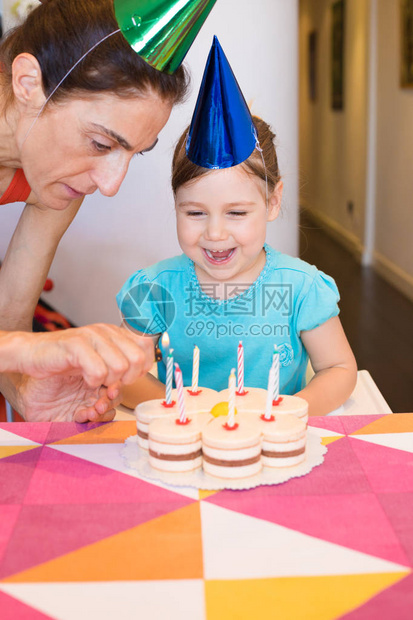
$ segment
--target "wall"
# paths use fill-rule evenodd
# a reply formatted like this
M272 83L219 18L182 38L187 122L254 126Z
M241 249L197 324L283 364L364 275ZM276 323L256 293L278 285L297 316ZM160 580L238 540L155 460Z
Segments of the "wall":
M280 165L285 184L284 213L269 227L268 241L283 251L296 255L298 248L298 93L298 0L219 0L186 58L193 77L191 95L185 105L176 108L154 151L135 160L116 198L106 199L97 194L88 198L61 243L50 273L55 282L55 290L44 297L79 325L95 321L120 322L114 298L127 276L135 270L180 251L176 238L172 195L169 188L170 164L174 143L190 120L206 59L214 33L218 37L238 79L247 101L252 102L252 111L269 121L277 131ZM2 208L0 235L0 258L3 254L17 218L17 206Z
M356 250L360 251L363 242L366 194L365 190L366 160L366 130L368 95L367 79L368 63L368 0L346 0L344 78L344 110L333 110L331 106L331 0L300 0L300 71L299 75L300 91L300 204L311 211L343 237ZM315 29L318 37L317 60L317 97L315 102L310 101L308 94L308 34ZM349 213L347 205L350 200L354 206L353 214Z
M400 64L400 2L396 0L347 0L346 46L345 109L340 113L330 109L330 21L332 0L300 0L300 114L299 118L300 144L300 204L307 209L338 239L362 258L371 251L373 266L377 271L413 300L413 218L412 214L413 178L413 89L401 89L399 84ZM314 103L308 100L308 33L315 28L319 36L318 63L318 100ZM371 170L371 201L366 229L366 171ZM352 216L346 211L347 200L354 200L355 210Z
M386 0L378 0L378 64L379 68L377 82L378 91L377 114L377 168L375 265L382 275L391 280L403 291L413 299L413 131L413 88L401 89L399 85L400 31L399 3Z

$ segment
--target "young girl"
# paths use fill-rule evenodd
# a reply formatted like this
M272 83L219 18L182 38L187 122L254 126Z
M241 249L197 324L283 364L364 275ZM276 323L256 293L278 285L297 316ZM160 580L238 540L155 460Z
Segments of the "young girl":
M332 279L303 261L280 253L265 243L267 223L276 219L279 214L283 190L271 128L262 119L252 117L258 147L241 164L221 169L211 169L193 163L188 156L188 129L182 135L173 154L172 185L175 198L178 240L184 254L138 271L126 282L117 299L125 321L130 328L151 335L158 341L161 332L168 331L174 359L182 369L184 385L191 385L194 344L200 350L199 385L219 390L227 388L230 369L236 367L239 340L244 348L245 386L267 388L268 372L276 344L280 357L280 394L297 394L308 401L310 416L327 414L345 402L354 388L357 374L356 363L338 317L338 291ZM130 406L149 398L162 398L165 393L166 358L169 353L161 346L164 360L158 364L159 381L150 376L141 380L134 393L130 390L124 402ZM305 375L309 358L316 375L305 386Z

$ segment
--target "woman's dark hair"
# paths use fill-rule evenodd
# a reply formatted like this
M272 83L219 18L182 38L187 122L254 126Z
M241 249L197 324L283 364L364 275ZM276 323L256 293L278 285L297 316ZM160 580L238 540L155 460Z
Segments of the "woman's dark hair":
M261 153L255 148L249 158L240 164L246 172L259 178L263 181L268 183L268 189L270 193L274 190L281 177L278 165L276 150L274 142L275 136L270 127L267 123L258 117L252 116L257 133L259 143L261 149ZM180 186L202 176L211 172L211 169L201 167L191 162L186 155L186 144L189 127L183 132L175 148L172 164L172 187L174 194ZM264 167L263 159L265 163Z
M8 100L12 99L11 79L13 59L19 54L26 52L35 56L41 67L45 94L47 98L63 77L84 54L106 35L119 29L114 13L113 0L47 0L31 12L24 23L6 34L0 45L0 64L6 82L5 88L9 87ZM56 102L71 95L78 95L82 92L88 93L109 91L120 96L129 96L137 92L143 95L152 90L165 100L175 103L182 101L186 93L188 85L188 76L182 66L171 76L153 68L137 55L124 38L120 31L101 43L76 66L53 95L52 101Z

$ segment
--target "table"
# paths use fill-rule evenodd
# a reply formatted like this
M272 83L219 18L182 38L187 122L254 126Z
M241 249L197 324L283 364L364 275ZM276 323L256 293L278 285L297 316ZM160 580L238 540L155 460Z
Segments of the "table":
M126 468L120 454L124 440L135 432L135 423L128 421L100 425L67 423L0 424L0 617L4 620L57 618L75 620L136 619L224 620L273 618L286 619L411 620L413 611L413 414L311 418L311 427L329 447L323 464L305 477L293 479L282 485L242 491L205 492L187 488L172 488L139 479L134 471Z

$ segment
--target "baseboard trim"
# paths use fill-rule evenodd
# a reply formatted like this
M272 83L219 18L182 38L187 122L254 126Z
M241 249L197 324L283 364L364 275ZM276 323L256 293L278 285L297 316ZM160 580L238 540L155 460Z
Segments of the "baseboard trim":
M313 209L303 208L302 211L311 220L325 230L326 233L328 234L354 255L358 262L362 262L364 251L364 247L356 235L355 235L346 229L331 218Z
M347 230L331 218L313 209L306 208L302 208L302 212L311 220L344 247L351 252L358 262L363 263L364 257L364 246L356 236ZM374 251L373 254L372 266L375 271L392 286L404 295L411 301L413 301L413 277L381 253Z
M377 273L403 294L411 301L413 301L413 277L379 252L374 252L373 257L373 267Z

